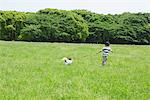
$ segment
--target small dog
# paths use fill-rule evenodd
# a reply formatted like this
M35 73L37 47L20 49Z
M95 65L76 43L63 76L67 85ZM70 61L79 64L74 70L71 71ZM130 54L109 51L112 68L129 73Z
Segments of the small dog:
M65 57L61 60L63 60L65 65L69 65L73 63L72 59L68 57Z

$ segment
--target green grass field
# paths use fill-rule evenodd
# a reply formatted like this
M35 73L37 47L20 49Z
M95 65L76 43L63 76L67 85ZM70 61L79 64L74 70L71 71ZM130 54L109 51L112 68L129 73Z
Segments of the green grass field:
M109 54L108 62L106 66L101 66L101 60L100 55L96 54L104 45L98 44L77 44L55 43L46 43L12 42L8 42L0 41L0 100L16 100L20 99L27 100L57 100L61 99L66 100L84 100L113 100L146 100L150 99L150 46L122 45L110 45L114 52ZM72 65L64 65L61 59L67 56L72 57L74 61Z

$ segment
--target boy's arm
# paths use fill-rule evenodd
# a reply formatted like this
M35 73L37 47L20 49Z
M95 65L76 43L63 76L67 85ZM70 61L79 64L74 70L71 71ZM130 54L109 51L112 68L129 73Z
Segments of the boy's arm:
M101 50L96 53L97 54L101 52L103 51Z
M113 54L113 50L111 49L110 50Z
M101 52L103 51L98 51L96 54L100 53Z

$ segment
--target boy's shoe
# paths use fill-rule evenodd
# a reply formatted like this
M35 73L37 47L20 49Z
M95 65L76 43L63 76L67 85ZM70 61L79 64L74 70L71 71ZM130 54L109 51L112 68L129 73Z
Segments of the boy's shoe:
M106 63L106 61L104 61L103 60L102 65L105 65Z

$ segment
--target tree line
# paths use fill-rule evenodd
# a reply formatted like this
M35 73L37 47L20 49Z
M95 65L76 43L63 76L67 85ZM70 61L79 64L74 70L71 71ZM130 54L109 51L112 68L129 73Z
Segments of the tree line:
M46 9L42 9L35 13L31 12L27 12L7 11L0 11L0 39L2 40L6 40L11 41L9 40L22 41L26 41L47 42L78 42L99 43L103 43L106 41L110 41L111 43L122 44L150 44L150 13L131 13L127 12L122 14L117 14L113 15L109 14L107 15L94 13L86 10L70 10L72 11L61 10L48 8Z

